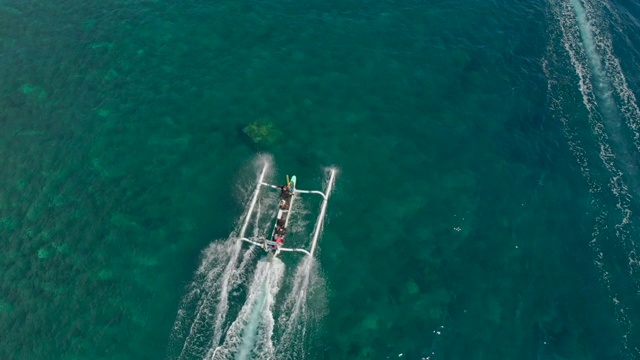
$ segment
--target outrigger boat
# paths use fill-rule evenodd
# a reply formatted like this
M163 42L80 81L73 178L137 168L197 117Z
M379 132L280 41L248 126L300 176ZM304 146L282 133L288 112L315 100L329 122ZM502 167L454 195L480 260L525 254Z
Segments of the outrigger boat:
M296 176L287 177L287 184L280 186L266 183L263 181L268 165L265 163L253 194L250 206L242 228L241 229L239 239L252 245L260 247L274 257L280 254L280 252L300 252L313 257L319 234L322 228L328 200L335 180L335 169L330 169L330 175L327 187L324 192L313 190L301 190L296 188L297 181ZM322 196L323 200L321 207L320 213L317 220L312 237L311 245L309 249L283 247L287 233L290 217L293 210L294 201L299 194L316 194ZM269 238L262 237L254 238L248 238L244 235L253 212L260 190L263 186L275 189L280 190L280 195L277 214L272 232Z

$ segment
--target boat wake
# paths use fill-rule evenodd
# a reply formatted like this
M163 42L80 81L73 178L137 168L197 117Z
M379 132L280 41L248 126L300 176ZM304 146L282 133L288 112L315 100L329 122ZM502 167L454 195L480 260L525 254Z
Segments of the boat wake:
M205 358L213 360L234 359L242 360L249 359L273 359L275 350L272 339L275 324L273 313L275 298L280 288L284 272L284 265L280 259L276 258L270 260L261 260L257 266L254 277L249 287L247 299L239 314L228 330L223 345L209 350Z
M294 275L285 277L285 264L277 257L263 256L257 246L243 247L240 238L244 238L250 230L254 239L269 231L271 213L277 212L277 205L264 207L258 195L260 185L252 192L250 204L240 220L236 229L226 241L212 243L203 253L202 261L181 303L171 337L169 349L169 358L182 360L193 359L221 360L226 359L305 359L308 355L309 336L320 318L324 307L324 293L316 262L312 256L305 256L299 262ZM301 233L306 223L304 210L293 223L292 233ZM265 163L258 176L257 185L264 181L269 164ZM313 234L313 250L322 227L317 224ZM326 205L324 200L318 220L324 220ZM327 179L332 186L335 176L335 169ZM278 204L277 199L268 199L267 204ZM276 301L278 296L283 296L282 300ZM311 312L310 303L315 308Z
M246 271L255 255L254 248L243 249L242 244L236 238L244 237L248 227L249 215L256 211L256 215L254 219L254 232L258 232L261 227L261 210L256 191L251 196L250 204L241 218L232 234L224 242L214 242L205 249L202 254L202 261L181 303L170 339L169 352L169 357L177 359L202 359L212 347L216 347L224 336L230 301L240 297L242 293L240 285L245 282ZM268 167L268 159L263 158L259 160L265 164L258 176L258 181L263 181ZM247 187L242 187L245 193Z
M297 268L293 284L291 290L285 298L283 302L278 320L278 328L282 330L276 350L276 359L304 359L308 357L309 353L307 346L310 337L313 333L318 322L322 318L324 307L324 285L318 273L317 264L313 257L305 257Z
M619 18L607 1L577 0L549 0L551 15L557 26L551 26L549 45L542 66L548 80L548 95L553 116L561 121L569 147L589 187L592 207L595 211L591 240L589 244L594 254L594 262L600 273L601 282L608 292L617 322L622 331L621 344L628 356L635 358L640 351L628 342L635 337L634 324L628 312L635 296L640 293L640 265L636 241L638 230L633 222L633 211L638 205L634 197L640 195L640 175L634 153L640 150L640 112L636 104L635 96L629 87L619 61L614 52L606 11L614 20ZM626 271L620 271L615 259L618 247L627 256ZM623 279L636 285L632 295L627 289L617 286ZM574 91L577 82L579 94ZM611 223L617 224L612 227L607 227ZM574 73L566 72L567 67Z
M222 321L225 317L228 309L228 303L229 291L224 292L218 291L222 288L235 289L241 280L238 274L243 272L243 268L234 266L241 250L234 238L227 241L210 245L203 253L203 261L196 273L194 281L190 285L180 307L173 330L171 344L175 347L182 344L175 355L176 359L183 359L202 358L211 345L219 341L222 331ZM177 349L171 349L174 353Z

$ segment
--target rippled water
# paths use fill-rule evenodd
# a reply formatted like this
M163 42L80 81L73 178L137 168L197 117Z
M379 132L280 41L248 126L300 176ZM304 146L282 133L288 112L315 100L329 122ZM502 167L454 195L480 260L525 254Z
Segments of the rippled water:
M0 359L178 359L188 339L176 332L203 296L214 309L220 296L215 286L198 286L207 275L215 285L217 257L240 221L254 183L259 152L271 154L270 181L283 182L285 174L297 175L301 189L321 188L326 165L340 169L316 260L306 271L298 254L282 254L283 275L272 300L250 283L260 275L260 252L246 258L246 272L239 273L221 335L208 320L200 323L183 358L202 358L224 344L227 332L240 314L248 314L250 329L239 332L243 346L278 358L341 359L635 359L640 357L638 219L640 128L639 91L640 7L633 1L558 0L530 1L331 2L161 1L0 1L0 233ZM318 202L301 201L298 241L303 242L318 212ZM302 306L287 294L306 288L317 289ZM249 124L264 126L267 137L260 140ZM244 306L253 298L269 314ZM305 322L290 322L293 311ZM263 208L268 228L268 203Z

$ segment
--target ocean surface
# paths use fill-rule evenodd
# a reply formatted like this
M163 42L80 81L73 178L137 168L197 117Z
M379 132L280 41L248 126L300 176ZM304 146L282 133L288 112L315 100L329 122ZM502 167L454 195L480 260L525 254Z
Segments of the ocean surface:
M391 0L381 1L111 0L0 0L0 360L160 359L463 359L640 360L640 107L640 2L628 0ZM263 251L236 240L270 233L278 192L263 187L250 208L255 185L265 165L264 181L283 185L287 175L297 175L299 189L325 190L332 168L337 174L324 217L320 214L321 196L302 193L296 201L287 246L310 249L316 221L323 221L314 258L288 252L269 262Z

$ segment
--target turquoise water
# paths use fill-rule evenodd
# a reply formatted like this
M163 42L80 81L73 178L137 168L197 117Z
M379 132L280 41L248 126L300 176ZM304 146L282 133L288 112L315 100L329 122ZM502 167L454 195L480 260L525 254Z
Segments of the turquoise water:
M82 1L0 0L0 223L0 359L203 359L220 347L217 358L340 359L633 359L640 358L640 274L638 210L640 190L640 113L635 96L640 92L640 7L633 1L557 0L531 1L337 1ZM269 181L282 184L285 175L297 174L301 189L322 188L327 165L339 169L316 259L308 263L297 254L286 254L269 266L256 251L232 281L228 307L218 332L215 322L226 267L236 250L241 262L250 247L233 247L262 160L270 163ZM294 244L304 247L318 212L318 198L301 201ZM269 192L261 198L261 229L269 225ZM250 132L252 123L267 136Z

